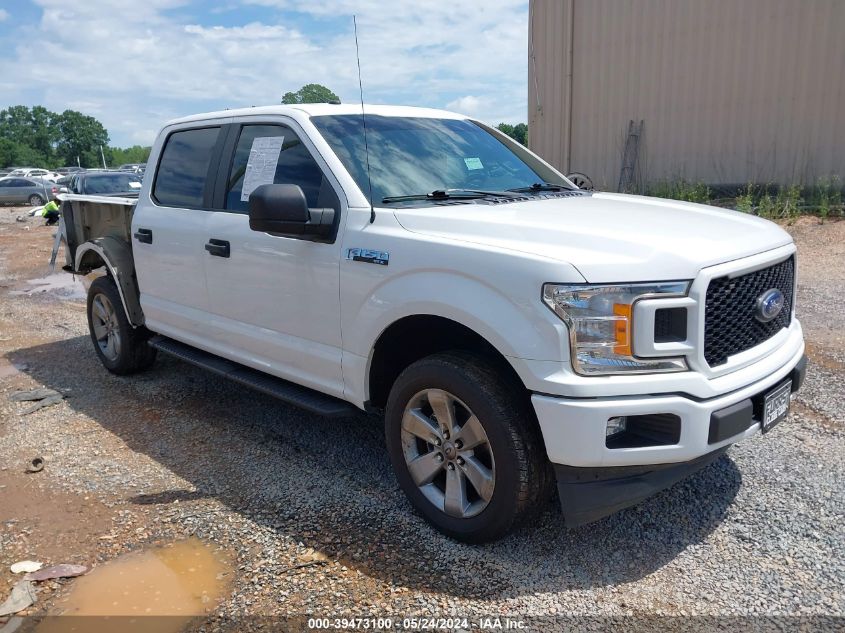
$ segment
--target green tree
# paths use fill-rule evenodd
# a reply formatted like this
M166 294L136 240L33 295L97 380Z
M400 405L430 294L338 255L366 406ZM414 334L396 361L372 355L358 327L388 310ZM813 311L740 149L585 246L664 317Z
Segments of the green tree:
M56 147L56 153L63 163L67 165L76 165L78 156L84 167L91 167L101 165L100 148L107 146L109 138L108 133L101 123L93 117L71 110L66 110L59 117L58 125L60 132L60 138Z
M339 97L327 87L319 84L307 84L299 89L297 92L286 92L281 99L283 104L322 103L326 103L334 101L340 102Z
M513 125L505 123L501 123L497 126L497 129L509 136L523 145L527 145L528 126L524 123Z
M47 159L35 149L6 138L0 137L0 166L6 167L13 166L42 166L48 164Z
M0 111L0 138L22 145L28 145L31 138L32 126L32 116L28 107L24 106L11 106L7 109Z
M108 165L117 166L128 163L145 163L148 159L152 147L144 147L137 145L127 148L110 147L105 151Z
M30 131L29 145L49 160L53 157L54 149L59 140L60 135L59 124L59 115L46 109L42 106L34 106L30 113L30 118L31 122Z
M0 112L0 138L4 141L2 151L2 161L10 165L49 165L53 152L53 146L59 137L55 122L55 114L40 106L36 106L31 110L25 106L12 106Z
M125 149L107 147L109 133L97 119L69 109L59 115L41 106L11 106L0 111L0 167L17 166L27 166L53 168L66 165L77 165L77 156L84 167L102 167L100 152L101 145L108 164L114 165L146 162L150 152L150 147L133 146Z

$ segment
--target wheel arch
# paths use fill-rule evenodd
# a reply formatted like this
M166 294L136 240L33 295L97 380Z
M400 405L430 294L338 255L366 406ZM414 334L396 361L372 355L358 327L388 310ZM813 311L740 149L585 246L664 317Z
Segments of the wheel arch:
M113 237L103 237L82 244L76 249L74 267L74 272L83 275L100 268L105 268L108 274L116 283L124 311L129 322L134 327L144 326L144 317L140 302L140 297L131 249L129 245L123 241Z
M432 314L417 314L403 317L393 322L382 331L373 346L366 372L366 407L380 409L385 406L391 387L401 372L415 361L440 352L455 350L463 350L478 354L497 368L502 374L525 394L527 400L530 396L522 380L508 358L483 336L467 326L448 318Z

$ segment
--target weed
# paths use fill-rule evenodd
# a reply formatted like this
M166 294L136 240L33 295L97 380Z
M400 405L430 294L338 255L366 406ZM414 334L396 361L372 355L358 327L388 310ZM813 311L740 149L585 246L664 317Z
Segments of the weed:
M750 182L744 192L736 198L736 210L746 213L752 214L754 211L754 201L753 186Z
M817 183L814 193L812 203L817 208L820 221L820 223L824 223L831 213L831 211L837 212L842 204L842 192L841 181L837 175L830 178L820 178Z
M758 212L757 214L761 217L772 219L777 217L777 211L778 207L776 197L771 195L769 192L770 185L766 185L762 192L757 206Z
M692 183L683 179L672 181L660 181L652 185L648 192L650 196L665 198L698 203L707 203L710 199L711 192L708 186L703 183Z
M750 183L737 194L734 200L734 208L739 211L770 219L786 219L791 225L800 215L817 213L821 222L834 215L844 215L842 182L839 176L819 179L815 187L804 189L799 185L780 186L772 184L758 185ZM650 186L647 193L652 196L664 198L705 204L713 201L714 193L705 183L694 183L683 179L658 181Z

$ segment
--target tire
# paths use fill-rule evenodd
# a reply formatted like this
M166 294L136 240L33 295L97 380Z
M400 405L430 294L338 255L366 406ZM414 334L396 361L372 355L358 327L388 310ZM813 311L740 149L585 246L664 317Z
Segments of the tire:
M459 541L478 543L496 540L543 509L552 494L552 474L539 429L525 394L483 358L472 353L457 351L436 354L417 361L402 372L392 387L386 408L385 429L388 452L400 486L418 512L439 531ZM436 406L447 419L452 411L451 433L437 418Z
M28 201L29 205L36 206L45 204L44 198L37 194L33 194L29 196Z
M155 362L156 350L147 344L151 332L142 327L133 328L126 317L117 287L110 276L96 278L89 288L87 300L87 311L89 331L94 348L104 367L112 373L119 375L128 375L147 369Z
M595 190L591 179L587 176L579 172L574 172L566 175L571 182L581 189L590 191Z

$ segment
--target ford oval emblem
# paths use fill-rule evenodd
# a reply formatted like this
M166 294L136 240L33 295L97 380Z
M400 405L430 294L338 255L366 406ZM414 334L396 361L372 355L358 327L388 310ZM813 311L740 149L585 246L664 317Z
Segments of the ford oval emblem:
M769 322L778 316L785 304L785 295L778 289L769 289L757 298L755 309L755 318L759 321L765 323Z

